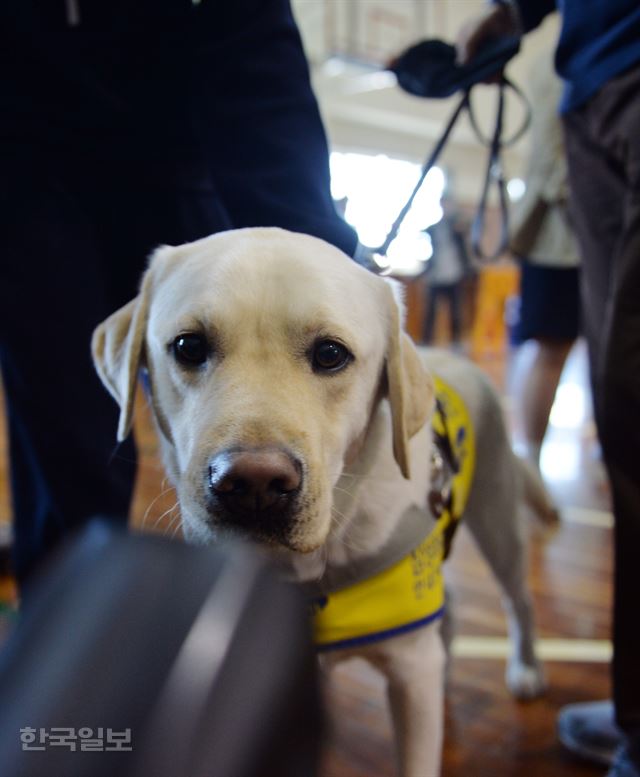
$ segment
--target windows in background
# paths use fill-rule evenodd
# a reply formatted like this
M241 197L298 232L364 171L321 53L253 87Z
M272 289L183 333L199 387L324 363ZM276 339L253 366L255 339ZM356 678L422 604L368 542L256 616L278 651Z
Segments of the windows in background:
M408 199L421 174L421 165L381 155L333 152L330 159L332 183L332 193L335 200L346 198L345 218L357 231L361 242L371 249L381 245L400 211ZM421 271L432 253L430 238L423 232L427 227L440 220L442 213L439 202L445 185L445 175L440 168L434 166L427 176L415 200L387 254L387 263L395 274L414 274Z

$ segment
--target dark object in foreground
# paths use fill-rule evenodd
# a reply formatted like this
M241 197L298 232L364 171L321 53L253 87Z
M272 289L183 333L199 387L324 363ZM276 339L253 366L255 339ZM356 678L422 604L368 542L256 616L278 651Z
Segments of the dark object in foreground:
M192 547L155 537L132 536L96 522L63 553L38 582L0 658L0 760L4 777L198 777L303 777L315 775L321 725L313 654L305 605L295 590L279 581L264 561L244 546Z

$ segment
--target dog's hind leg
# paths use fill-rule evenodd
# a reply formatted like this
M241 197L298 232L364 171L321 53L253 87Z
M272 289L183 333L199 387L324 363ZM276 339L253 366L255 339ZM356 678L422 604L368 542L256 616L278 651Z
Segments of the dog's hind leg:
M491 497L483 510L478 510L465 516L465 522L472 534L480 550L493 572L502 590L512 650L506 670L506 682L513 695L521 699L535 698L544 690L545 684L542 668L535 654L535 630L533 608L526 582L527 559L522 527L517 516L517 482L504 482L513 470L513 464L503 469L494 461L494 473L502 472L501 483L483 483Z

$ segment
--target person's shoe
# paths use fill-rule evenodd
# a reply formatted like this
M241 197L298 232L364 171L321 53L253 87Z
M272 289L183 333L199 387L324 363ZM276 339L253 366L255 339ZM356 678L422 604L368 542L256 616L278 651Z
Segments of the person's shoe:
M640 767L633 763L630 756L627 748L624 746L617 751L610 769L605 777L640 777Z
M609 766L613 764L616 753L623 743L623 736L614 721L613 705L611 701L600 701L567 705L561 709L557 719L557 734L560 741L569 751L587 760L603 765ZM611 777L626 777L626 772L611 772ZM632 772L633 777L640 777L636 772Z

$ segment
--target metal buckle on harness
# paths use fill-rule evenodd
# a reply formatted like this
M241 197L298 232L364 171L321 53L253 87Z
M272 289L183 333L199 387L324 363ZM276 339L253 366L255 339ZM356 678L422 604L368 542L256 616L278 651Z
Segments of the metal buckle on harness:
M431 485L428 496L428 505L433 515L436 519L440 518L451 503L453 472L451 467L442 454L436 442L434 442L431 452Z
M451 446L445 410L441 402L436 399L436 409L444 429L444 435L435 431L431 454L431 485L428 497L428 504L434 517L438 520L446 511L451 509L453 498L453 479L460 469L459 462Z

